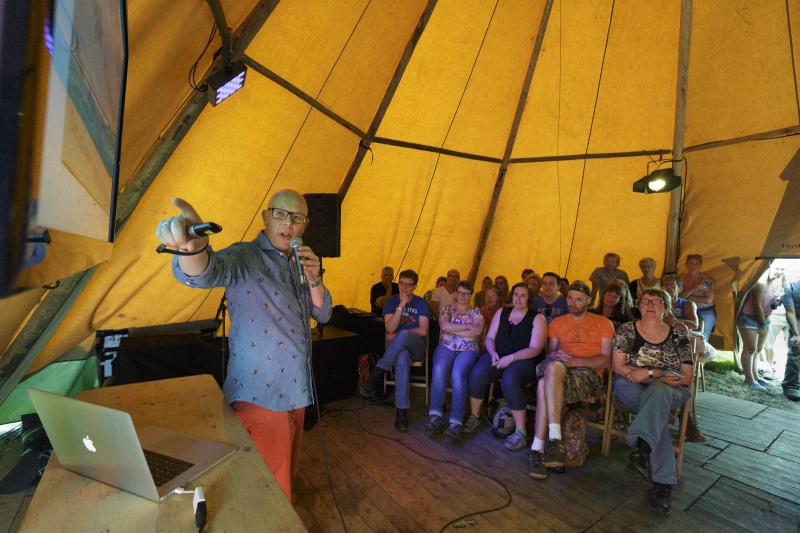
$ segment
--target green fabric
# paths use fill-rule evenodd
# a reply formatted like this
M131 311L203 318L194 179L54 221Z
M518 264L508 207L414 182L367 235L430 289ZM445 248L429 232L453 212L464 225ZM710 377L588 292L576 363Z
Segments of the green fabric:
M4 403L0 407L0 424L16 422L21 419L21 415L35 412L27 390L28 386L71 397L75 397L81 391L99 387L96 356L92 356L86 359L57 362L52 363L16 386Z

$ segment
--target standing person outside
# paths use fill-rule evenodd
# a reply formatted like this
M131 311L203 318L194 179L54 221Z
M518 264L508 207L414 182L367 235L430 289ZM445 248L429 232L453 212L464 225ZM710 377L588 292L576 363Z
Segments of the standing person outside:
M199 237L187 231L190 226L202 222L202 218L188 202L178 198L172 201L182 214L161 221L155 233L161 243L182 253L173 259L173 275L181 284L196 288L225 287L231 321L229 362L223 392L289 500L292 499L292 481L297 469L301 441L305 407L313 402L310 375L310 328L303 311L304 300L310 299L310 315L319 322L327 322L331 315L332 304L331 295L323 285L319 259L308 246L300 246L297 251L308 285L301 284L297 277L290 241L303 234L308 224L308 208L302 195L292 190L281 190L274 194L262 214L264 228L252 242L236 243L220 251L214 251L205 236Z
M758 353L762 351L765 344L770 323L769 317L772 312L771 304L776 298L778 294L770 290L766 280L766 274L752 286L745 298L745 302L737 318L736 325L742 339L741 361L745 378L744 385L763 392L768 382L760 378L757 371L758 363Z
M394 274L394 269L390 266L386 266L382 269L381 276L381 281L372 286L370 293L371 312L374 316L378 317L382 315L383 307L385 303L390 297L399 293L399 287L397 283L393 282Z
M536 311L544 316L549 325L554 319L569 313L566 298L560 296L558 291L561 279L558 275L552 272L546 272L542 277L542 284L541 293L543 294L536 299L533 306Z
M603 266L595 269L590 276L591 286L590 306L593 306L598 293L604 291L611 279L615 278L619 278L623 280L628 284L630 283L627 273L619 268L620 262L620 255L609 251L604 257Z
M791 277L792 281L786 285L781 301L786 311L786 320L790 331L788 339L788 349L786 367L782 385L785 396L792 401L800 401L800 330L798 329L797 310L800 306L800 271L795 271Z
M773 310L770 316L770 325L767 332L767 337L764 348L767 369L763 374L765 379L771 380L776 379L776 374L775 353L773 347L779 335L783 334L784 338L788 338L789 333L785 309L781 302L781 298L784 293L785 279L785 270L783 266L771 265L769 271L767 282L770 290L778 295L777 299L773 304Z
M410 363L422 360L425 355L425 338L428 334L429 326L428 306L424 299L412 293L418 284L418 274L412 270L404 270L399 275L399 294L391 297L384 306L383 315L386 332L387 347L384 354L367 380L359 386L358 391L362 396L369 397L373 395L378 386L382 384L385 373L395 367L395 399L396 411L395 426L398 431L405 432L408 428L408 419L407 412L410 407Z

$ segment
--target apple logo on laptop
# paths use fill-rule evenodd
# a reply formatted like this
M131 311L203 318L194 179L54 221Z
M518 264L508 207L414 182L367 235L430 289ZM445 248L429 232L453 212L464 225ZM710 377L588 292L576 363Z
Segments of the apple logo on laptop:
M96 448L91 440L88 435L84 438L83 439L83 443L86 448L91 452L96 452Z

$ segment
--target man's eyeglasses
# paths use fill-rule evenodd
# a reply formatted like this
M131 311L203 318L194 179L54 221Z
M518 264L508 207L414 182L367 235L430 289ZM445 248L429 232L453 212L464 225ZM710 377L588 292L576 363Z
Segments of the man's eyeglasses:
M472 294L471 292L461 291L457 291L457 295L460 296L468 297Z
M664 304L663 300L657 299L641 299L640 301L640 305L642 305L646 306L651 305L656 307L660 307Z
M401 281L400 281L397 283L401 286L406 287L412 288L410 287L414 287L417 285L414 283L409 283Z
M272 218L279 220L285 220L291 214L291 220L293 224L304 224L309 220L308 216L300 213L295 213L287 211L282 209L276 208L268 208L272 213Z

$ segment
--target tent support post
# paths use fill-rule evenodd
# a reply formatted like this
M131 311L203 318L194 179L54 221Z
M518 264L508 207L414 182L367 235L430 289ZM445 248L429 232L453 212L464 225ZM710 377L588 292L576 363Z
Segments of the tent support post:
M554 1L547 0L544 10L524 81L521 90L520 95L501 164L486 217L483 224L478 245L468 279L474 285L478 271L485 249L489 232L497 206L505 177L526 103L532 79L543 44L545 34Z
M337 192L342 203L367 152L376 136L378 129L401 81L406 68L436 5L438 0L429 0L427 5L420 18L415 29L410 38L371 124L366 134L360 143L357 152L345 177Z
M682 0L681 7L678 65L677 73L675 115L673 138L673 168L676 175L683 177L684 138L686 118L686 97L688 85L688 75L690 52L692 22L693 0ZM666 245L664 265L664 272L675 272L680 251L680 236L681 198L684 192L682 186L671 191L667 228Z

